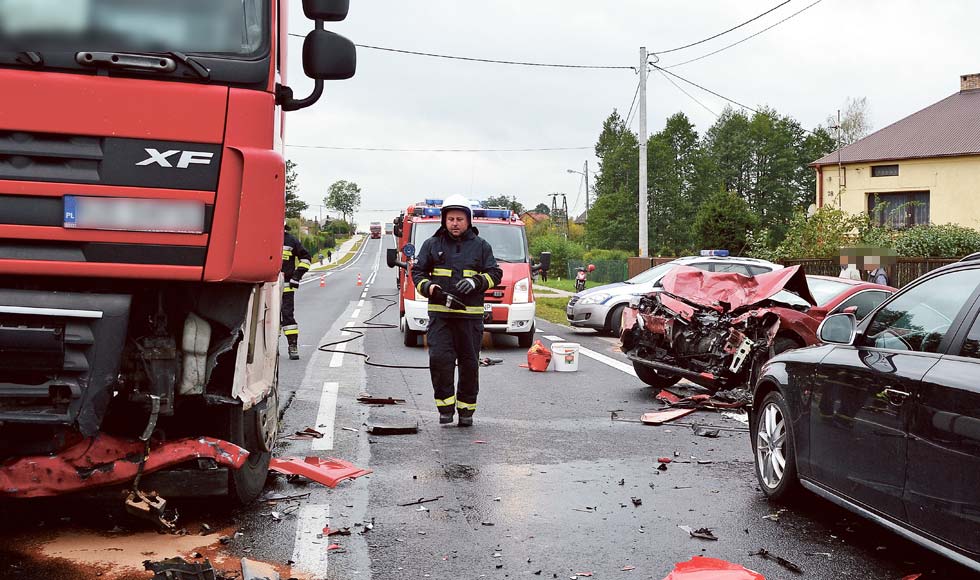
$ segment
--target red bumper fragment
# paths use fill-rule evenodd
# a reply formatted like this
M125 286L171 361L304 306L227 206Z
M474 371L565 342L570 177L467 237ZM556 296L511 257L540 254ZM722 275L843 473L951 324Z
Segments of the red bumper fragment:
M302 476L334 489L342 481L359 477L372 473L373 470L359 468L348 462L333 458L306 457L305 459L295 458L272 458L270 465L270 470L285 474Z
M135 477L144 451L144 444L140 441L118 438L102 434L78 443L53 456L33 456L14 458L0 464L0 496L23 498L55 496L76 491L127 482ZM194 459L211 458L224 467L238 469L243 465L248 455L246 450L225 441L207 437L194 439L181 439L152 446L143 471L149 473Z
M747 569L740 565L714 558L695 556L689 561L677 563L673 571L662 580L765 580L764 576L754 571Z

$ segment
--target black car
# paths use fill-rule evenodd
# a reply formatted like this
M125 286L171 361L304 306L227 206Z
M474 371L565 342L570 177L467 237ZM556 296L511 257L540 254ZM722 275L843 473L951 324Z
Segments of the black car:
M858 323L852 314L836 314L825 319L817 333L825 344L780 354L766 364L754 389L751 434L757 475L763 492L772 499L782 499L801 487L872 520L917 543L980 572L980 260L972 257L929 273L894 295Z

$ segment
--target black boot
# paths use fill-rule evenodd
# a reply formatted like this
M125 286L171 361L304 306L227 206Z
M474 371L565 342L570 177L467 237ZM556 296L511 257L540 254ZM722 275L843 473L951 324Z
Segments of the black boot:
M298 339L298 335L287 335L288 349L288 355L290 360L299 360Z
M453 422L454 414L452 413L440 413L439 420L439 424L450 424Z
M473 425L473 416L466 416L460 415L458 421L458 426L463 427L469 427Z

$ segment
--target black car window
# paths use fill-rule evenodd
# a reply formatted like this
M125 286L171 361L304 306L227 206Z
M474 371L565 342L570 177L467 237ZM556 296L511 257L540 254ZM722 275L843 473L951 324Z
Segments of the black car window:
M712 271L717 272L737 273L746 276L752 276L753 274L749 270L747 266L743 264L733 263L714 263Z
M974 322L964 342L960 352L960 356L980 359L980 315Z
M943 338L949 330L953 320L980 284L980 269L969 269L943 274L919 284L898 296L875 314L867 330L867 345L880 348L926 352L936 352Z
M858 321L863 319L887 297L889 293L882 291L869 290L869 291L860 292L849 298L843 302L835 309L835 313L840 312L850 307L858 307L854 314Z

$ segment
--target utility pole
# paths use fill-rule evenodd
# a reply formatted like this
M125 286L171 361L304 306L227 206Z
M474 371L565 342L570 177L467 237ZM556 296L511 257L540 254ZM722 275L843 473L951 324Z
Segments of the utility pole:
M588 161L586 159L584 166L585 185L586 205L585 217L587 223L590 206L589 174Z
M648 55L646 47L640 47L640 61L638 71L640 76L639 83L638 107L639 125L639 207L639 257L648 257L648 199L647 176L647 108L646 85Z

